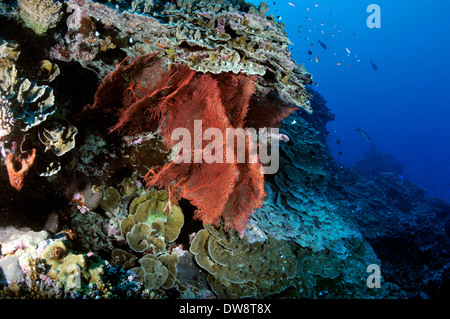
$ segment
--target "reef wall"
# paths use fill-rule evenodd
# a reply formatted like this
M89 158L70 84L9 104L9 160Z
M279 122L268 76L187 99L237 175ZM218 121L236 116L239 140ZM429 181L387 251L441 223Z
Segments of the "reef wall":
M321 95L310 88L312 76L293 60L283 23L268 15L265 2L257 6L240 1L132 1L107 4L82 0L68 0L61 4L47 0L21 0L17 6L2 3L0 10L0 38L0 147L1 153L0 192L0 293L2 298L402 298L414 295L412 286L389 264L394 254L384 247L391 237L406 238L420 226L434 231L443 243L448 243L448 232L432 228L446 222L445 204L427 202L411 184L398 182L384 175L374 180L339 168L328 153L326 124L334 118ZM202 134L208 129L280 128L269 141L279 143L279 170L272 174L262 174L263 163L177 163L172 156L171 131L180 126L193 133L195 120L203 120ZM385 269L379 290L367 286L367 265L376 264ZM439 288L447 276L441 260L449 260L442 252L433 264ZM436 257L436 247L430 241L420 242L411 240L417 249ZM397 223L398 214L389 215L386 207L395 209L405 224ZM439 295L442 288L428 289L424 294ZM381 214L384 222L375 224ZM433 214L424 214L431 206Z

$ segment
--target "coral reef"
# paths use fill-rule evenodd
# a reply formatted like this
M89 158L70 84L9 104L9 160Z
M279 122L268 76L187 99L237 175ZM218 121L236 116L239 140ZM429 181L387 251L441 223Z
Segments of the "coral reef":
M406 298L430 298L445 295L448 291L449 278L447 269L449 245L448 237L450 224L448 212L450 208L449 204L439 199L428 199L425 195L425 191L410 181L402 180L397 174L388 172L372 177L366 174L362 174L355 168L340 168L334 167L335 174L339 177L331 181L328 195L337 205L336 209L340 215L356 224L383 264L384 274L386 281L394 282L401 286Z
M14 123L23 131L27 131L45 121L47 117L55 113L53 89L45 85L41 86L25 78L19 78L15 63L12 62L17 59L18 54L16 45L4 42L1 47L14 48L14 50L7 50L7 57L2 58L11 62L9 65L5 64L3 69L0 70L0 95L6 97L10 105L10 110L14 115Z
M62 15L61 10L61 4L52 0L18 0L19 14L28 27L30 27L36 34L41 35L45 33L50 28L55 27Z
M44 0L19 0L16 8L9 2L0 4L1 39L0 46L0 163L5 167L0 170L0 298L136 298L140 299L209 298L425 298L449 295L449 203L427 199L423 190L399 175L402 169L389 155L381 153L373 146L354 169L334 163L327 146L327 123L335 119L322 96L311 87L312 76L293 60L284 24L268 15L268 4L253 5L241 0L176 0L93 1L71 0L61 3ZM230 152L232 160L210 148L219 138L197 142L195 132L205 135L214 127L224 136L228 129L257 129L260 146L278 145L279 171L264 175L262 159L238 161L237 147ZM369 264L381 266L381 288L371 289L367 284ZM171 138L175 128L184 128L190 135L188 148ZM194 146L217 161L197 160ZM242 145L248 155L251 144L248 138ZM280 129L272 134L269 128Z
M51 56L62 61L76 60L84 66L91 66L97 69L103 77L114 68L107 61L119 62L126 56L133 58L143 54L152 54L162 50L164 55L174 64L182 63L197 71L219 74L225 72L243 73L251 75L259 75L257 82L257 92L265 95L269 93L280 96L283 102L301 107L310 112L309 97L304 85L312 83L311 75L301 66L295 65L288 47L291 43L282 31L283 25L275 21L273 17L266 19L256 12L220 11L223 5L214 11L206 9L212 5L208 2L201 2L189 8L189 2L178 1L170 5L158 6L159 13L153 17L127 12L121 12L99 3L82 0L69 0L68 7L74 11L68 20L69 29L63 40L52 49ZM111 49L119 59L102 59L102 53L111 43L116 44Z

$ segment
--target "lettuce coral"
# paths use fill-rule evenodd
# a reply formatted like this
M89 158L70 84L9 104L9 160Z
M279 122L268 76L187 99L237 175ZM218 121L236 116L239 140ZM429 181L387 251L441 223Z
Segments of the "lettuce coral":
M192 242L190 249L191 253L195 255L196 262L210 274L207 278L215 293L221 298L261 298L268 295L280 292L293 284L292 279L296 276L297 264L293 247L287 242L269 238L267 242L249 244L246 238L240 239L236 232L224 232L223 228L217 228L213 226L206 226L204 230L199 231Z
M129 246L136 252L142 252L151 251L156 254L162 252L166 247L166 242L170 243L176 240L184 223L184 216L182 211L176 202L172 203L172 213L166 214L165 207L167 206L169 198L167 193L163 191L151 191L145 195L134 199L130 204L129 215L121 221L120 226L122 234L126 239Z

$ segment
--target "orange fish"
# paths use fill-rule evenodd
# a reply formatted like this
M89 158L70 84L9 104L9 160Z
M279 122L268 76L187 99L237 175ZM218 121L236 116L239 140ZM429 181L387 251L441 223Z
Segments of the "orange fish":
M316 63L319 63L319 59L317 55L315 55L315 59Z

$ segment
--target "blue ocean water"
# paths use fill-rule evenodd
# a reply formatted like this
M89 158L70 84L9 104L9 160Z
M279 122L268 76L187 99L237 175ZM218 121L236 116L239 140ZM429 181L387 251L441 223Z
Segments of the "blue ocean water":
M285 23L288 36L293 43L292 50L294 58L299 64L303 63L313 77L317 89L327 101L328 106L336 116L336 120L328 124L329 135L328 142L334 156L339 163L354 165L364 152L370 149L372 143L380 151L392 154L396 162L404 164L402 177L415 182L426 190L428 196L450 200L450 92L448 88L450 77L450 41L447 15L450 10L450 2L445 0L429 1L424 0L404 1L373 0L369 1L353 0L340 1L328 0L294 1L278 0L266 2L271 7L268 13ZM370 4L379 5L381 28L369 28L366 21L372 12L366 12ZM370 136L370 143L356 131L358 126ZM376 65L376 71L369 61ZM261 1L250 1L256 4Z

